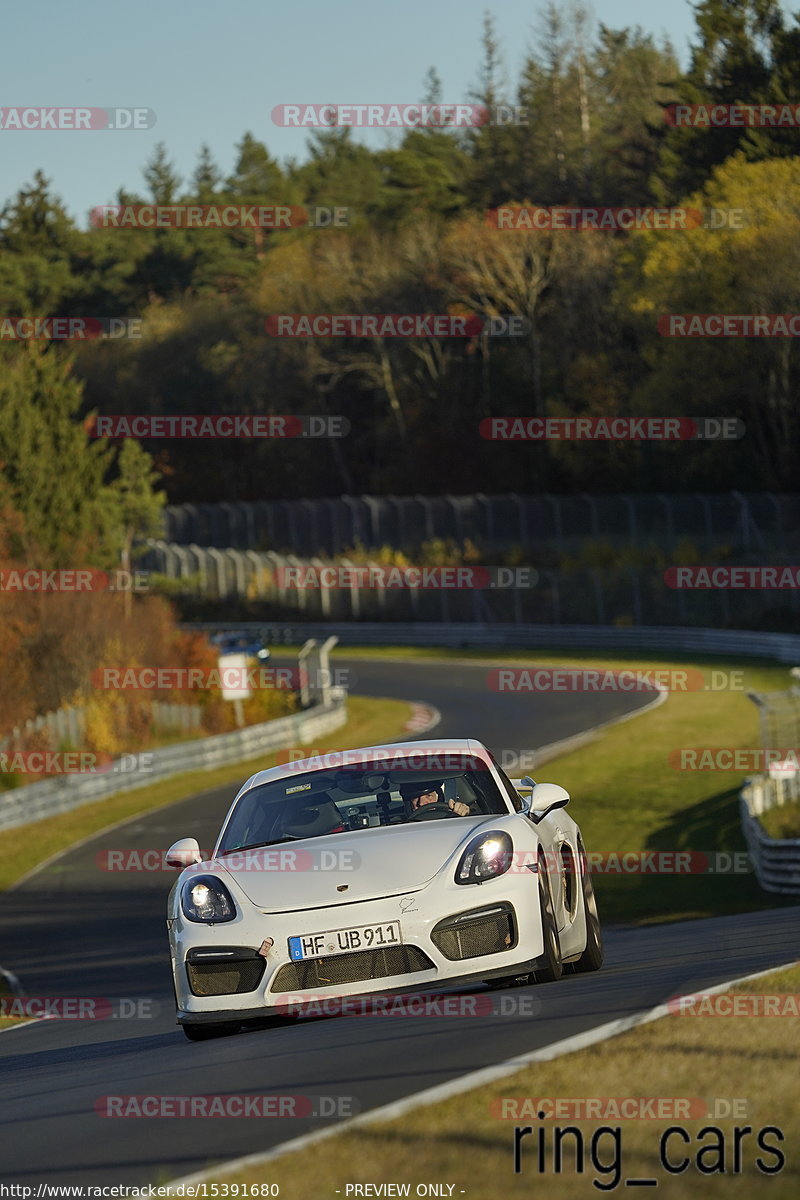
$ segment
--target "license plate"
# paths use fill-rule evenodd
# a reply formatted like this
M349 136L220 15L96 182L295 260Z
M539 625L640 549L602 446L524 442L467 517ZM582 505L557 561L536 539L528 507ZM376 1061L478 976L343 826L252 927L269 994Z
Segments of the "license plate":
M288 939L290 958L294 960L312 959L362 950L377 949L401 944L402 940L399 920L378 924L337 930L302 936L295 936Z

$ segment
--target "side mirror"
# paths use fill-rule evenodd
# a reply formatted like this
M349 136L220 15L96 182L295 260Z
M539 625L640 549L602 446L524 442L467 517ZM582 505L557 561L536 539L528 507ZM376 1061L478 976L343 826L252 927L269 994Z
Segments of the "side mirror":
M198 841L194 838L184 838L173 844L166 853L166 862L170 866L182 869L202 861L202 857Z
M520 811L525 815L530 815L532 804L532 791L537 785L531 777L527 776L523 778L514 778L509 781L516 790L519 795L522 802L522 807ZM524 796L523 791L526 793Z
M565 807L570 799L569 793L559 785L551 783L542 783L534 786L531 793L529 816L537 823L554 810Z

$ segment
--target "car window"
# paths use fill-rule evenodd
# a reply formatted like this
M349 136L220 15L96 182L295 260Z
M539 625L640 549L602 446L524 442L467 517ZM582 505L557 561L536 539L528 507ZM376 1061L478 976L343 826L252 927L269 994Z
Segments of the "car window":
M408 769L395 762L390 770L356 768L320 770L291 776L252 788L242 795L225 826L218 853L253 845L406 824L454 818L450 802L458 806L458 816L471 817L508 813L503 794L484 763L479 769L451 772Z
M516 812L521 811L523 807L523 800L503 770L492 755L492 761L500 777L504 789Z

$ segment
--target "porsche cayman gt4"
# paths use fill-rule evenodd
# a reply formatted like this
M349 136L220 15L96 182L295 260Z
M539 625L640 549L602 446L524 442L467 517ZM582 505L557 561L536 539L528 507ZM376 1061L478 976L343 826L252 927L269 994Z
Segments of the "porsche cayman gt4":
M287 1013L291 1000L414 991L479 981L493 986L558 980L565 969L590 972L602 966L602 934L580 829L565 811L570 795L557 784L508 779L488 749L474 739L408 742L333 753L263 770L246 781L233 801L211 855L204 859L196 839L186 838L169 848L167 862L183 869L168 898L168 924L178 1022L192 1041L234 1031L244 1024Z

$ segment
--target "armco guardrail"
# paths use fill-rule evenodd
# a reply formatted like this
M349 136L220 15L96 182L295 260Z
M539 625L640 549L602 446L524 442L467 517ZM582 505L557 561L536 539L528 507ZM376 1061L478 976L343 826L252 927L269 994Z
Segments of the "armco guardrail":
M316 738L340 728L347 720L346 698L334 698L329 704L316 706L303 712L232 732L154 750L149 760L151 767L146 771L138 770L129 774L114 770L115 763L103 774L61 776L0 794L0 830L26 825L124 791L129 791L182 772L248 761L268 751L300 745L311 745Z
M233 615L244 616L256 606L273 621L498 623L566 625L571 624L744 628L768 624L800 624L800 588L693 588L666 586L663 568L623 566L597 568L520 565L518 576L512 567L496 567L506 573L485 586L471 586L469 575L449 581L460 586L400 586L391 580L391 569L367 558L355 562L346 557L338 559L341 586L327 583L333 562L268 551L210 547L151 539L137 561L144 570L166 577L170 591Z
M170 505L165 508L166 540L184 544L253 550L269 547L302 555L349 553L357 544L369 549L387 545L408 551L427 540L452 538L461 543L466 539L495 548L506 545L537 546L547 542L565 549L603 538L615 544L655 544L673 549L687 539L707 551L721 543L791 556L795 552L800 521L800 496L796 493L747 493L731 491L722 493L536 494L405 496L348 495L330 498Z
M767 835L757 816L771 808L800 799L800 776L796 774L787 780L760 776L749 779L740 794L740 811L743 833L759 884L765 891L790 895L800 894L800 839L773 839Z
M303 622L277 623L262 621L231 624L223 622L197 622L182 627L194 630L253 630L262 633L270 646L302 644L308 638L338 637L341 648L360 645L412 645L455 648L551 649L555 646L596 650L657 651L764 658L794 665L800 661L800 636L756 631L674 627L629 627L582 625L521 625L513 624L365 622L341 623Z

